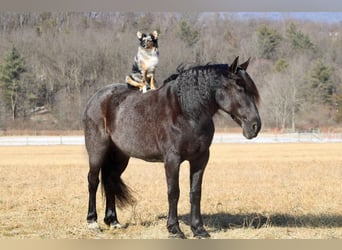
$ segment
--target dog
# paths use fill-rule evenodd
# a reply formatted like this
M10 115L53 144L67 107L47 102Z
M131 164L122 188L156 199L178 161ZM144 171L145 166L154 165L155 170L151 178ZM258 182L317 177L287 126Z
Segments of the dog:
M159 60L158 39L158 32L154 30L151 34L147 34L137 31L137 36L140 42L138 49L137 55L135 56L134 61L132 68L132 73L128 76L126 76L126 83L140 89L144 94L148 89L148 88L152 90L155 89L155 76L154 78L155 69L157 65Z

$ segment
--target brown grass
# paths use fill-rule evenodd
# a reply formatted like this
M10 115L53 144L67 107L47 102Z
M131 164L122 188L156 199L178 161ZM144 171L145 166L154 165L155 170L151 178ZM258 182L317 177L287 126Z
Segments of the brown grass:
M211 147L211 157L204 178L202 200L202 211L205 224L213 238L260 238L264 239L271 238L342 238L342 144L216 144ZM124 225L123 229L112 231L106 228L102 220L104 213L104 203L99 189L98 196L98 212L100 219L101 232L88 231L85 218L87 210L87 156L83 146L62 146L26 147L0 147L0 238L46 238L50 239L81 238L167 238L166 222L167 208L166 186L163 167L160 163L148 163L132 158L129 167L123 175L125 182L134 189L137 202L135 206L118 212L120 221ZM188 238L192 235L188 226L189 200L189 184L188 163L183 163L180 176L181 196L179 204L180 224Z

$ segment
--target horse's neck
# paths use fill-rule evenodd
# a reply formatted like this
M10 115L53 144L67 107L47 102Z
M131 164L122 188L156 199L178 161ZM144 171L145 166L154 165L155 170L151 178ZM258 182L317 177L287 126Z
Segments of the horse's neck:
M200 84L194 84L192 81L189 85L184 81L178 90L180 92L178 93L179 99L183 112L189 117L193 120L197 122L205 122L212 119L212 117L217 110L212 94L211 94L209 86L204 85L204 83Z

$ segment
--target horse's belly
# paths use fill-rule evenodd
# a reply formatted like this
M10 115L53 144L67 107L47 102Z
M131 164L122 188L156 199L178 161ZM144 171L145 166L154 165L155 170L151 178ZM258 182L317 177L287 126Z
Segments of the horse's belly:
M142 94L130 95L122 102L120 104L115 113L115 121L111 129L111 135L113 141L126 155L150 161L163 161L163 149L160 148L161 142L161 135L165 129L163 125L168 118L160 114L160 108L165 106L158 106L160 103L153 93L158 93L153 91Z
M128 156L137 158L142 159L148 161L162 161L163 159L162 155L155 142L153 138L144 135L145 131L141 130L137 131L134 130L126 132L123 134L112 133L112 139L115 145L124 153Z

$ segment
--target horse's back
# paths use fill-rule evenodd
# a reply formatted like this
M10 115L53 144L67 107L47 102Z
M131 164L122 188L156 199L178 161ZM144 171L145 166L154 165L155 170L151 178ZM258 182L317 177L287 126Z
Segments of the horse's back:
M104 87L100 89L89 99L83 114L83 122L85 123L88 119L92 119L93 121L97 121L103 118L103 114L105 111L106 105L108 101L114 97L118 99L126 93L133 91L127 87L127 84L112 84Z

